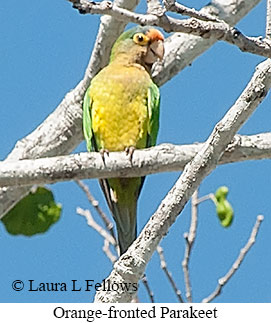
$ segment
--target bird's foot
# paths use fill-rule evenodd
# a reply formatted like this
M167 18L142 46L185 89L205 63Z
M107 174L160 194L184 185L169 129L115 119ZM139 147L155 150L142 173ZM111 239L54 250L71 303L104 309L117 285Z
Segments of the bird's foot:
M108 157L109 155L109 151L106 149L101 149L100 152L100 154L102 158L104 164L105 166L105 155L106 153Z
M136 148L133 146L128 146L130 147L126 147L125 150L127 156L129 156L129 159L132 165L132 162L133 154Z

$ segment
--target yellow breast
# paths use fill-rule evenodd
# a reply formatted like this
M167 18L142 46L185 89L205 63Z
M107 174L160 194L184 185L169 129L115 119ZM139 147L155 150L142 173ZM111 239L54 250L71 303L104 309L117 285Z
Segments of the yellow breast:
M126 147L133 146L137 148L142 148L146 146L147 126L148 121L147 100L148 90L150 79L149 74L140 68L132 66L128 67L120 66L114 66L110 65L101 71L93 80L90 89L90 95L92 99L92 108L91 112L93 133L99 149L103 148L112 151L120 151L125 149Z

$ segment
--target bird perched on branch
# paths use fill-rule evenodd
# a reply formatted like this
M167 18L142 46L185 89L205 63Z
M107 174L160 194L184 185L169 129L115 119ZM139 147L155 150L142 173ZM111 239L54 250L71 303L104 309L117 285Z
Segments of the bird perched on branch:
M141 149L155 145L159 126L159 90L152 80L150 74L152 65L158 60L162 60L164 53L163 36L161 32L151 27L138 27L127 30L119 37L112 48L109 64L94 77L85 95L83 107L83 128L88 150L105 152L118 151L126 151L132 157L133 149ZM144 180L143 176L136 178L119 178L99 180L117 227L120 254L124 253L136 238L136 224L137 202Z

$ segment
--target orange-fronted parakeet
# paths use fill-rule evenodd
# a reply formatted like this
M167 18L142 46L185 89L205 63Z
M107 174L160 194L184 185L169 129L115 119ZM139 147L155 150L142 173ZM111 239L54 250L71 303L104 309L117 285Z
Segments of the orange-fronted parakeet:
M98 73L92 80L90 86L86 92L83 107L83 128L88 150L93 151L121 151L133 148L141 149L155 145L159 126L159 90L152 80L150 74L152 64L163 57L164 53L163 36L157 29L147 27L136 27L128 30L119 37L112 48L109 64ZM117 226L120 254L124 253L136 238L136 223L137 201L145 178L122 178L101 180L100 183L110 209Z

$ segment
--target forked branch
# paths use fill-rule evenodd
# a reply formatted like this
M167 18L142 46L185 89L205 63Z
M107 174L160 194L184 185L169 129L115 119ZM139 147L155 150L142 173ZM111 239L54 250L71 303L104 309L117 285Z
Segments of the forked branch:
M229 26L226 22L213 19L207 21L194 18L191 18L182 20L173 18L165 14L155 14L151 13L143 14L135 13L126 9L120 8L110 1L103 1L98 3L85 0L67 0L73 3L73 7L79 10L80 13L84 14L88 13L93 14L104 14L112 16L117 19L126 23L131 22L141 25L149 25L161 27L167 32L179 32L191 34L205 38L213 38L217 40L223 40L237 46L242 51L251 53L271 58L271 44L260 37L247 37L234 27ZM173 10L178 11L178 5L169 6Z

